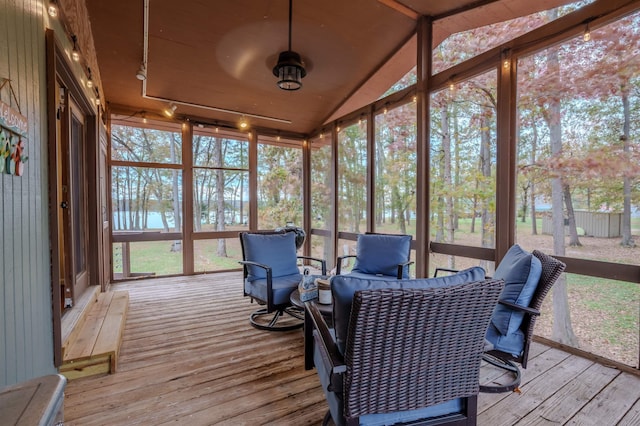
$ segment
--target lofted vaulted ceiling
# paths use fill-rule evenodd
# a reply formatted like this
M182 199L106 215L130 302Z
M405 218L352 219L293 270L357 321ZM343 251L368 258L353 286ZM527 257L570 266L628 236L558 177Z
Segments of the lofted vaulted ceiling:
M307 66L307 75L300 90L291 92L280 90L272 73L279 52L288 49L288 0L182 0L150 0L147 4L147 79L144 84L135 76L145 57L145 0L87 1L105 98L111 106L126 106L134 111L159 112L172 100L178 104L178 113L214 121L238 122L244 113L252 125L305 134L317 129L327 120L369 103L382 95L387 89L415 66L417 44L413 36L419 15L439 17L434 27L434 45L452 33L521 16L569 2L565 0L503 0L499 1L437 0L293 0L292 50L301 54Z

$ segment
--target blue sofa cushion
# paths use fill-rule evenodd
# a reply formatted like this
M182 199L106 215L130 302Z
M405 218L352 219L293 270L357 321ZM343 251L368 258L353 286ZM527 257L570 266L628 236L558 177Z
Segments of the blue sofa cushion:
M356 260L352 272L356 272L373 275L378 274L397 277L397 271L398 265L409 261L410 257L410 246L412 237L408 235L365 234L364 234L359 234L357 241L357 245ZM403 272L403 278L409 278L407 267Z
M505 286L501 294L500 299L524 306L528 306L532 299L542 273L542 266L539 259L516 244L510 248L496 270L493 278L505 280ZM505 336L518 330L524 318L524 313L515 311L498 303L492 316L491 322L500 333Z
M333 318L336 336L336 343L340 352L344 354L353 297L356 291L363 290L370 290L386 288L411 289L438 288L478 281L485 279L485 270L480 267L473 267L461 271L453 275L434 278L414 279L405 279L399 280L394 278L384 279L377 277L367 279L355 277L348 274L335 276L331 280L331 286L333 298Z
M272 278L276 277L287 276L299 273L297 265L297 254L295 242L295 233L291 232L287 232L282 234L252 234L250 233L242 234L245 259L266 265L272 267ZM262 268L253 266L249 266L247 280L252 281L266 278L266 271Z

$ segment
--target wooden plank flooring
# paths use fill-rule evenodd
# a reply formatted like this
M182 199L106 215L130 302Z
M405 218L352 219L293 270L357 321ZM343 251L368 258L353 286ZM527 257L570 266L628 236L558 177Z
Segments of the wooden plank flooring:
M241 272L189 277L161 278L113 285L112 290L129 290L130 303L117 374L79 379L68 383L65 394L65 425L154 425L173 424L196 425L320 425L327 407L315 371L304 371L302 331L275 333L256 330L248 324L248 314L258 307L242 297ZM640 425L640 378L618 371L537 343L533 349L520 394L480 394L478 425Z

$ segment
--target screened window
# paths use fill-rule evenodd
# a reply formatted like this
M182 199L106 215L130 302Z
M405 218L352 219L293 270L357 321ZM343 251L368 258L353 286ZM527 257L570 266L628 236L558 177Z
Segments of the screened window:
M235 134L226 134L218 129L199 128L194 130L193 143L193 200L194 232L226 231L246 228L248 223L249 201L248 140L239 139Z
M430 142L431 156L431 218L432 240L441 242L493 248L495 232L496 138L496 71L493 70L468 80L457 83L432 95L431 128Z
M326 231L321 235L312 235L311 239L312 255L326 259L333 259L331 244L330 231L333 223L332 208L333 181L331 170L332 141L331 133L323 133L318 136L310 140L310 145L311 167L310 173L311 185L311 229Z
M340 129L338 133L338 183L337 187L338 197L338 230L355 233L366 232L367 180L367 147L366 120L362 119L358 122Z
M413 101L401 106L384 111L375 117L375 226L376 232L407 234L415 235L417 167L416 144L416 105Z
M295 141L278 138L271 142L266 138L259 138L258 151L258 229L272 229L284 226L288 223L292 223L297 226L303 226L303 197L302 150L301 141Z
M591 30L591 39L587 41L581 36L518 60L517 101L518 120L517 243L530 250L538 249L551 254L576 258L639 265L640 217L637 210L640 203L640 124L636 118L640 112L639 86L640 14L636 13L604 27ZM640 296L637 284L573 274L564 274L554 286L552 296L545 301L544 322L535 331L548 337L630 365L637 364Z

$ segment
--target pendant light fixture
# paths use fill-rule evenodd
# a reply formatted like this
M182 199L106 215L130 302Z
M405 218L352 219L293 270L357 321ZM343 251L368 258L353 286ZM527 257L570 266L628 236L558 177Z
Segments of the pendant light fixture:
M273 73L278 79L277 84L282 90L292 91L300 89L303 86L301 81L306 75L306 71L300 55L291 49L292 19L292 0L289 0L289 22L288 45L288 50L284 51L279 54L278 62L273 69Z

